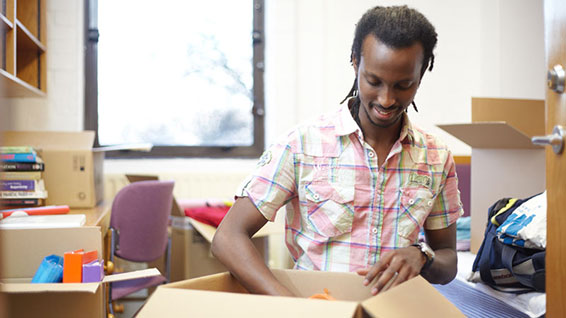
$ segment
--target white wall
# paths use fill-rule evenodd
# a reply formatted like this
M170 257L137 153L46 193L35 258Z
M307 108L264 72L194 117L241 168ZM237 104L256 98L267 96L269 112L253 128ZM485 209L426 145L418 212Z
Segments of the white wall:
M437 128L435 124L469 122L471 118L471 96L544 99L545 86L543 22L542 1L534 0L460 0L394 1L379 1L380 5L406 4L421 11L435 26L439 35L434 70L426 74L415 100L419 109L418 115L410 110L411 119L423 128L439 135L447 142L455 154L470 155L469 147ZM349 1L343 0L326 1L322 0L301 1L295 0L267 0L266 96L267 118L267 140L272 142L275 137L302 120L333 108L342 100L351 87L354 75L349 59L355 23L363 13L378 2L366 0Z
M436 27L439 37L434 71L426 74L416 98L419 114L410 111L411 119L422 127L441 136L458 156L470 154L469 147L437 128L435 124L469 122L471 96L529 98L544 99L545 83L542 0L417 0L395 1L378 1L382 5L405 3L422 11ZM349 60L350 50L355 24L361 15L377 2L366 0L266 0L266 69L265 73L266 113L266 135L268 143L297 123L334 108L350 89L354 76ZM65 0L50 0L47 7L48 23L48 93L45 99L27 98L2 100L4 129L75 130L83 129L84 90L83 69L83 1ZM164 161L151 160L140 162L109 160L105 168L110 172L148 170L158 172ZM202 161L173 160L168 166L178 169L195 169ZM229 159L218 163L229 165Z

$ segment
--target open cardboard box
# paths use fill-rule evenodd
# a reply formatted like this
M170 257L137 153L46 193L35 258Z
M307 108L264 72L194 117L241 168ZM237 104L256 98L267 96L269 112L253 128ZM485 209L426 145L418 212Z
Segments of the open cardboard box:
M491 98L472 98L472 123L439 125L437 126L471 146L471 251L476 253L483 241L489 207L499 199L507 197L525 198L545 190L545 149L532 144L531 137L545 135L545 111L544 100L501 99Z
M59 228L24 230L20 229L0 230L1 257L2 265L0 275L0 291L3 295L7 305L4 309L7 317L93 317L100 318L106 316L106 303L104 283L155 276L161 274L156 269L152 269L106 276L103 282L97 283L78 283L30 284L31 279L44 257L53 254L62 256L64 252L78 249L95 250L101 255L101 233L99 227L77 227L75 228Z
M1 140L4 146L34 146L45 163L45 169L43 176L48 194L45 205L67 205L73 208L88 208L96 206L103 199L103 167L104 155L106 151L125 150L147 150L143 148L150 145L129 145L93 148L95 137L95 131L60 132L50 131L3 131Z
M419 276L385 292L372 296L369 288L362 285L363 277L353 273L347 273L289 270L272 270L277 279L294 293L297 297L280 297L249 294L231 274L224 273L163 285L156 290L140 311L138 317L256 317L288 317L292 316L333 318L334 317L388 317L465 317L459 310L423 278ZM322 293L325 287L337 301L306 299L313 294Z
M176 216L172 216L171 233L171 271L170 275L171 281L177 281L223 272L227 270L225 266L212 255L210 251L212 239L217 229L212 226L185 216L181 217ZM271 222L269 222L253 236L252 241L267 264L269 255L268 250L268 242L270 234L283 234L283 227Z

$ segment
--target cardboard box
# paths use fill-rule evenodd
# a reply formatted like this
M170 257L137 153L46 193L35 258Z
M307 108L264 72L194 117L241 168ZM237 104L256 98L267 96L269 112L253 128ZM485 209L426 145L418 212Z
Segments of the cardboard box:
M499 199L507 197L523 198L545 191L545 148L531 144L531 137L545 135L545 109L544 100L497 99L493 98L472 98L472 123L440 125L437 126L466 143L472 147L471 160L471 252L476 253L482 243L487 222L488 208Z
M2 141L4 146L13 146L28 145L39 149L41 157L45 163L44 179L48 197L46 201L46 205L68 205L73 208L86 208L95 206L102 200L103 192L103 169L104 151L100 149L92 149L95 135L94 131L64 132L42 131L7 131L3 133Z
M324 272L292 270L273 270L275 277L298 297L280 297L248 294L235 278L228 273L223 273L160 286L143 307L137 317L219 317L312 317L339 318L350 317L465 317L460 310L451 303L423 278L419 276L385 292L372 296L369 288L362 285L363 277L353 273ZM321 293L325 287L337 301L331 301L306 298L314 294Z
M171 268L170 277L171 281L177 281L223 272L228 269L210 253L212 239L217 228L188 217L182 217L172 216L171 233ZM283 229L269 221L263 228L258 231L252 240L255 246L264 258L266 263L268 262L268 243L269 235L283 232Z
M0 278L0 291L3 295L7 305L5 309L6 317L93 317L100 318L106 316L106 301L104 283L154 276L159 275L159 271L153 269L106 276L103 282L95 283L75 283L33 284L29 283L44 257L51 254L62 255L67 251L80 249L95 250L101 255L101 233L99 227L78 227L76 228L59 228L24 230L20 229L8 230L0 230L2 270Z

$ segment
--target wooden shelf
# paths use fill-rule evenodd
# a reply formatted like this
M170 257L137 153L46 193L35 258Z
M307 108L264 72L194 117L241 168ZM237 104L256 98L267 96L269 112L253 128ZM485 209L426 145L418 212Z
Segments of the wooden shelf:
M8 18L1 14L0 15L0 23L2 23L2 26L7 28L8 29L13 29L13 24Z
M44 45L18 20L16 20L16 27L18 40L18 47L21 47L25 49L38 49L45 53L46 49Z
M3 89L0 93L0 97L41 97L46 95L46 69L46 56L47 52L46 41L46 35L45 0L6 0L6 12L0 15L0 85Z
M11 74L8 73L0 69L0 97L44 97L47 95L45 93L37 88L32 86Z

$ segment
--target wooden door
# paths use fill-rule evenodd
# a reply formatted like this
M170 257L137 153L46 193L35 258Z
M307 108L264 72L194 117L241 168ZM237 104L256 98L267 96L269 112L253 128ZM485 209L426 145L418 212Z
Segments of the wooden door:
M546 275L547 307L547 317L566 317L566 150L562 149L562 153L556 154L549 146L546 151L546 176L548 201ZM552 70L556 64L566 68L566 0L546 0L544 9L545 19L545 39L547 70ZM546 93L546 133L550 135L557 124L566 127L566 93L553 91L549 86Z

